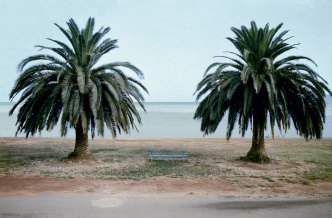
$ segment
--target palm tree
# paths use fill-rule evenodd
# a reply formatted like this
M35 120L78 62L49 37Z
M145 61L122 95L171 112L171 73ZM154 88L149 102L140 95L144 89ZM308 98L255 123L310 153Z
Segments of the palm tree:
M304 56L285 56L286 52L295 48L297 44L288 44L285 36L289 31L278 32L283 24L271 29L267 23L264 28L257 28L256 23L251 21L251 27L231 28L236 38L227 38L236 48L239 53L228 52L236 57L218 56L231 60L227 62L217 62L210 65L205 72L204 77L197 86L197 100L203 98L194 115L194 119L201 119L201 130L206 134L214 133L222 119L228 111L227 141L231 136L234 127L237 121L242 138L250 125L252 129L252 146L245 159L256 162L270 162L265 150L264 139L264 132L269 121L273 138L274 134L274 127L276 123L280 131L289 129L292 123L299 134L307 139L322 137L323 124L325 120L325 92L331 93L327 86L327 82L318 75L310 66L299 62L304 61L316 65L312 59Z
M69 156L70 158L85 159L91 157L88 147L88 131L91 130L91 137L95 138L95 132L103 136L105 123L114 138L122 132L128 133L131 128L136 128L135 119L141 124L141 118L134 104L134 98L145 111L142 103L144 99L141 93L140 88L147 92L146 88L137 80L133 77L127 76L121 68L126 68L135 73L139 78L143 78L143 73L136 67L127 62L116 62L100 65L96 65L101 57L117 47L117 41L109 38L101 40L110 30L109 26L94 33L94 18L89 18L84 29L80 30L74 20L70 19L67 23L69 29L67 30L55 24L69 41L69 45L57 40L48 39L58 45L56 47L36 46L47 51L52 54L43 54L27 57L18 66L19 76L10 94L10 101L18 94L23 93L10 112L11 116L15 109L21 104L18 114L16 135L23 132L27 137L41 131L45 128L50 131L60 120L61 128L61 136L65 136L69 128L75 128L76 136L75 149Z

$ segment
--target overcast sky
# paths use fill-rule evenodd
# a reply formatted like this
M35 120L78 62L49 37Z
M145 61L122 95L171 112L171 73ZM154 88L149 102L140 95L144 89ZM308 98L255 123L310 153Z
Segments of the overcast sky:
M53 23L66 27L66 21L73 17L82 28L90 15L96 19L96 27L109 26L113 29L107 36L118 40L119 48L113 51L100 61L103 63L117 61L128 61L140 68L145 74L144 84L151 94L146 95L146 101L171 102L194 101L193 95L196 85L200 81L205 70L208 65L218 60L212 56L222 55L224 51L236 51L226 37L234 37L229 28L233 27L248 26L253 19L260 27L268 23L273 27L283 22L283 30L290 30L289 36L295 36L289 42L294 43L300 43L299 48L288 54L297 54L311 57L318 65L317 72L328 81L330 90L332 86L332 0L231 0L227 1L219 0L188 0L184 1L176 0L159 1L153 0L140 1L136 0L103 1L95 0L0 0L0 98L0 102L7 102L10 90L13 86L18 75L16 69L19 62L28 56L40 53L34 45L53 45L46 38L65 40Z

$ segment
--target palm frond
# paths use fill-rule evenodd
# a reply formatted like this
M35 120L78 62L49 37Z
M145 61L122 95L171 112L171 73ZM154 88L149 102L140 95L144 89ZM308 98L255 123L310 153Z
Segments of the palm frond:
M101 57L117 47L117 40L108 38L103 40L104 36L110 31L109 27L100 29L94 33L95 18L89 18L84 29L80 30L75 21L71 19L67 22L68 30L56 24L57 28L64 34L69 43L67 44L58 40L47 38L59 47L53 47L38 45L41 50L45 49L53 53L53 55L43 54L31 56L21 61L17 68L20 74L9 96L12 101L19 93L23 92L20 98L10 111L11 116L19 105L23 105L19 110L17 122L18 127L17 133L24 132L27 137L45 128L50 131L60 120L61 130L61 136L66 135L69 128L76 128L79 123L82 127L85 134L91 129L91 136L95 137L95 130L100 135L104 135L104 125L108 126L114 138L122 132L129 133L131 128L136 129L135 122L141 123L141 118L132 99L135 99L145 111L143 103L144 99L141 89L148 92L144 85L133 77L128 77L121 69L128 69L142 80L143 74L140 69L128 62L115 62L98 66L96 65Z
M284 38L289 30L279 32L283 24L271 29L268 23L264 28L258 28L255 22L251 22L250 27L230 28L236 36L227 38L235 47L239 53L227 52L236 56L236 58L225 56L214 56L230 59L234 63L218 62L212 63L205 72L203 78L198 84L195 92L197 100L203 98L195 112L194 119L201 119L201 129L206 135L214 132L226 111L228 111L227 131L226 138L230 137L235 124L238 119L240 131L243 137L251 122L254 133L259 134L266 128L267 116L269 116L271 133L274 137L274 127L276 123L279 129L287 131L292 121L299 134L307 138L321 138L323 125L325 121L325 93L331 93L325 80L309 66L299 61L306 61L317 66L315 62L309 57L295 55L284 57L286 52L295 48L299 44L290 44L286 42L292 37Z

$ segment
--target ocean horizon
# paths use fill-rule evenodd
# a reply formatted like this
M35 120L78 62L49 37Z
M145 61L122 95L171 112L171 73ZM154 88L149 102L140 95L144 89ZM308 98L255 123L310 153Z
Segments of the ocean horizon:
M194 113L199 103L197 102L143 102L147 112L145 112L136 104L137 107L142 119L142 125L140 125L136 122L138 132L133 128L129 134L123 133L116 138L204 138L226 138L227 118L227 113L223 120L222 120L214 134L206 135L200 131L200 120L193 120ZM15 124L16 122L17 110L11 117L7 114L15 102L0 102L0 121L2 125L0 125L0 137L15 137L16 128ZM326 110L326 118L323 133L323 138L328 138L332 137L332 97L328 96L326 100L327 105ZM275 129L275 137L290 138L301 138L301 136L297 135L295 128L293 126L285 133L284 131L280 132L276 126ZM58 124L53 130L49 131L44 130L40 133L35 134L34 137L60 137L60 128ZM232 138L241 138L237 124L233 129ZM66 137L75 137L75 133L74 129L70 129ZM111 134L105 127L104 138L112 138ZM265 132L265 137L271 137L270 127L268 126ZM245 138L251 138L252 135L250 127L246 133ZM25 137L25 134L18 134L18 137ZM96 134L96 138L102 137Z

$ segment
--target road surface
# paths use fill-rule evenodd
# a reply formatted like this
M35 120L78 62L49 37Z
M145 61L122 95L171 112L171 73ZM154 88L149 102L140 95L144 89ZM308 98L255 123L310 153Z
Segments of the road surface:
M155 217L162 218L167 217L178 218L194 218L198 217L211 218L217 217L248 218L264 217L273 218L289 217L294 218L320 218L332 218L332 198L312 200L232 200L212 198L186 197L168 197L164 198L152 197L130 197L92 196L68 196L51 195L47 196L19 197L0 197L0 218L12 218L17 217L21 218L34 217L46 218L61 217L75 218L102 217L114 217L118 218L127 217L143 218Z

